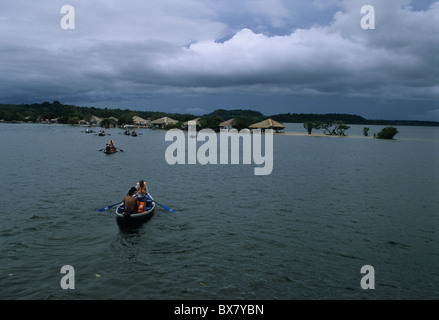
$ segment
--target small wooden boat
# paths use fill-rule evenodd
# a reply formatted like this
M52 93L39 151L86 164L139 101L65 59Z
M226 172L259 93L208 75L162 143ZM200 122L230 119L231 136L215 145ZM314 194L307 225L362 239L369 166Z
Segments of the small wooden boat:
M132 131L131 136L136 137L137 135L138 134L134 131Z
M124 212L124 203L122 202L116 209L116 213L117 223L120 225L136 225L141 224L149 220L154 214L156 204L154 200L150 194L146 196L142 196L136 195L134 196L137 200L140 208L144 208L141 212L135 213L128 213Z
M88 133L94 133L95 131L91 129L87 129L83 132Z
M117 152L117 149L116 148L112 149L106 149L104 148L103 152L106 154L112 154Z

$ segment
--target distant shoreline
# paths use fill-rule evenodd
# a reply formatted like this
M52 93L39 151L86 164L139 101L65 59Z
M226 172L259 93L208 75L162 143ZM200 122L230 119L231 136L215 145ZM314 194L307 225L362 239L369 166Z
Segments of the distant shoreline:
M250 119L255 122L258 122L269 118L282 123L295 123L318 122L327 123L340 121L345 124L356 125L416 126L439 127L439 121L405 120L382 120L378 119L372 120L357 115L341 113L327 113L323 114L309 113L287 113L281 114L265 115L257 111L252 110L236 109L232 110L218 109L210 113L199 116L192 114L171 113L152 111L143 111L88 107L83 107L62 104L58 101L48 102L29 104L0 104L0 123L24 123L28 122L35 123L39 123L45 120L57 120L58 123L67 124L71 124L75 121L88 121L94 117L105 119L113 118L121 122L125 120L131 121L134 115L144 119L155 120L164 117L172 118L181 123L197 118L208 119L215 121L226 121L237 117Z

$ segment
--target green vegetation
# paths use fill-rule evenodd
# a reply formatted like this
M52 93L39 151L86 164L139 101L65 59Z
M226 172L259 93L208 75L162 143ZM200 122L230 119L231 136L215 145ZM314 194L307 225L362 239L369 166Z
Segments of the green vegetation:
M395 127L391 126L389 127L384 128L377 134L377 138L380 139L393 139L394 137L398 132L398 131Z
M234 118L234 128L236 128L238 130L243 130L241 129L247 128L251 125L262 120L261 118L257 118L249 116L238 116Z
M332 122L330 122L322 124L321 128L325 130L324 131L323 133L327 135L331 135L346 136L345 131L349 129L351 127L349 126L344 124L343 121L339 120ZM334 126L334 128L331 127Z
M313 129L317 130L322 129L324 129L324 134L329 135L335 135L344 136L347 134L344 132L350 128L350 126L346 125L341 120L337 120L333 122L326 122L322 123L319 121L310 122L310 121L304 123L303 125L306 130L307 130L308 134L311 134Z
M366 137L370 134L368 133L370 129L371 128L365 127L363 129L363 135Z
M138 116L145 119L153 120L167 116L180 122L173 127L180 127L183 122L197 118L197 115L148 111L136 111L128 109L115 109L88 107L80 107L72 105L64 105L58 101L29 104L0 104L0 120L7 122L42 122L55 119L57 123L76 124L80 121L90 122L93 116L105 119L104 124L112 126L116 125L133 124L133 116ZM344 124L392 125L439 126L439 122L432 121L368 120L360 116L355 115L331 113L325 114L307 114L287 113L267 116L257 111L237 109L233 110L218 109L201 117L201 127L217 129L220 122L234 118L234 127L238 129L246 128L251 124L261 121L269 117L277 121L287 123L303 123L306 130L310 133L314 130L323 129L326 134L344 135L349 126Z
M316 114L312 113L308 114L298 113L287 113L285 114L280 114L269 116L273 119L280 122L289 123L304 123L309 122L332 123L336 121L341 121L345 123L363 125L381 125L404 126L439 126L439 122L435 121L426 121L404 120L369 120L357 115L345 114L330 113L326 114Z
M224 121L223 118L222 118L217 115L209 114L211 115L206 116L201 118L200 123L201 128L210 128L215 129L219 128L219 124Z
M132 117L136 115L145 119L149 119L154 120L166 116L181 121L188 121L186 119L192 119L196 116L186 114L170 113L147 111L135 111L127 109L123 110L119 109L97 108L93 107L81 107L70 105L64 105L57 101L51 102L15 105L16 104L0 104L0 119L9 122L37 122L47 120L57 119L57 122L66 124L73 123L77 120L89 121L94 116L105 119L113 117L118 119L117 125L126 124L132 124Z
M115 118L106 118L102 120L100 125L103 127L116 127L118 123L118 120L115 120ZM79 122L79 119L78 120Z
M303 124L304 128L307 130L308 134L311 134L313 129L319 130L322 126L322 125L319 121L315 121L313 122L309 121L304 123Z
M207 115L208 116L212 115L213 116L217 116L223 119L223 121L230 120L228 119L243 117L247 118L251 118L256 122L264 120L266 117L261 113L257 111L249 110L244 110L238 109L230 110L218 109Z

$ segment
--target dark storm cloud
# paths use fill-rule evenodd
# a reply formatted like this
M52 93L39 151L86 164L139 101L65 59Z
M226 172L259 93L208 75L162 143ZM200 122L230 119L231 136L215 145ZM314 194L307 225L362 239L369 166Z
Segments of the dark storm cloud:
M0 6L0 72L1 102L21 103L55 99L73 103L121 102L158 100L162 97L200 96L202 102L212 95L262 95L275 97L325 97L393 99L432 102L438 99L438 63L439 5L437 1L416 11L408 0L381 1L371 0L366 3L374 6L376 14L376 29L364 31L360 26L362 1L313 1L249 0L240 2L230 1L167 0L163 1L116 1L70 2L75 9L76 30L63 30L60 26L60 2L46 0L31 5L26 1L2 2ZM436 117L438 112L430 107L425 115Z

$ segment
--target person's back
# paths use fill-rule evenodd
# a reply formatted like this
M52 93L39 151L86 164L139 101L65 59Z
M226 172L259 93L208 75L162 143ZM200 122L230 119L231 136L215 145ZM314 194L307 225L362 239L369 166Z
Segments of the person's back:
M137 211L137 202L136 198L133 197L134 191L135 193L135 187L131 188L127 195L125 196L124 201L124 211L130 213L136 213Z
M146 182L145 182L142 180L141 180L135 185L138 187L136 187L138 195L144 196L148 194Z

